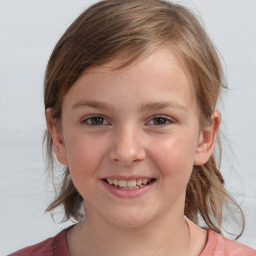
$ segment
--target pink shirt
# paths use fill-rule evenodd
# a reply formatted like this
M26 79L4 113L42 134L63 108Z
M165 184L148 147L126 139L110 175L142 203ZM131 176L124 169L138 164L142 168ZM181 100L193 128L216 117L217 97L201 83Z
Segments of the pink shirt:
M253 249L241 244L226 238L210 230L207 230L208 233L207 242L203 250L199 256L256 256L256 250ZM67 233L69 228L63 230L54 237L48 239L35 245L27 247L9 255L10 256L67 256L71 256L69 252L67 241Z

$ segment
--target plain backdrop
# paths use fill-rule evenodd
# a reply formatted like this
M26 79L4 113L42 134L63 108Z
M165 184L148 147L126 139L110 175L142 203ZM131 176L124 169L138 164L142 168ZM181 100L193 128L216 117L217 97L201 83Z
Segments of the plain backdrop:
M44 210L52 197L52 188L46 181L44 174L44 165L42 151L42 138L45 127L43 101L43 81L45 66L52 50L58 39L78 14L95 1L77 0L46 0L42 1L30 0L0 0L0 165L0 255L5 255L18 249L36 243L53 235L71 223L60 224L54 223L49 214L44 214ZM222 57L229 87L229 91L223 95L223 100L219 107L222 111L223 120L222 129L230 143L224 145L224 156L221 170L226 180L226 185L233 195L241 205L246 215L247 224L244 235L238 240L256 249L256 185L256 113L256 0L192 0L190 1L178 1L188 6L201 16L209 35L217 46Z

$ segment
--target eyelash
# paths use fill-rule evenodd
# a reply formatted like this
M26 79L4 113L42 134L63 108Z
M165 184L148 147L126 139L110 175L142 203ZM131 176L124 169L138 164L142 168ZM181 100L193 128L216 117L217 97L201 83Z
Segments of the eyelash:
M103 124L106 119L104 117L100 116L99 116L95 115L97 116L92 116L88 117L81 122L89 126L98 126L105 125L107 124ZM99 124L93 124L92 122L93 118L94 120L97 119L101 119L102 122L103 120L103 123ZM91 120L91 121L89 124L88 121Z
M109 125L109 123L105 118L101 116L95 115L96 116L92 116L88 117L81 122L85 124L88 126L96 126ZM172 119L164 117L165 116L156 116L152 118L151 118L149 122L146 123L154 122L153 123L149 125L157 126L165 126L175 122ZM162 124L155 124L155 122L153 121L157 120L161 122L165 122ZM102 121L98 124L94 124L92 123L96 120L99 121L99 120ZM105 123L104 125L104 122L107 122L107 124Z
M174 123L174 121L172 119L164 117L165 116L157 116L155 117L151 119L150 118L150 123L152 120L154 124L151 125L161 126L165 126L168 125L172 123ZM154 120L155 120L157 119L165 122L164 124L160 124L156 125L154 122Z

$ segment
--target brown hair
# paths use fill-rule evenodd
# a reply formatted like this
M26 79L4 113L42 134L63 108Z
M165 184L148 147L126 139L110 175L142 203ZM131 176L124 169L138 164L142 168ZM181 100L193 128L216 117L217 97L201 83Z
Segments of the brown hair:
M62 102L65 95L84 70L90 66L106 63L121 56L123 61L118 68L120 69L135 62L157 46L163 43L172 43L186 65L192 77L198 103L201 110L202 124L207 125L213 113L220 93L220 89L225 87L222 82L223 75L220 60L212 43L195 15L183 6L159 0L105 0L95 4L82 13L71 25L58 42L51 55L45 74L44 95L45 110L51 107L53 118L57 124L61 118ZM217 167L214 156L211 156L207 163L201 166L194 166L187 188L185 207L185 215L197 224L199 213L209 228L221 234L221 228L224 202L228 202L236 206L240 210L243 221L241 235L244 228L244 217L241 209L224 187L224 180ZM64 206L66 220L72 218L78 221L84 218L83 207L83 199L74 186L69 174L69 168L65 167L60 189L57 193L55 199L45 211L51 211L59 206ZM48 164L49 169L53 172L54 162L54 152L50 133L46 129L45 138L47 144Z

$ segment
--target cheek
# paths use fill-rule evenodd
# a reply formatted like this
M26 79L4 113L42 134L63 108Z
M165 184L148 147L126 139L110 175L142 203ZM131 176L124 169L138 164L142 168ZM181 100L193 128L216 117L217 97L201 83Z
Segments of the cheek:
M98 167L101 162L104 155L104 147L94 139L90 138L86 136L79 136L77 133L76 135L68 138L66 146L69 168L71 177L74 184L77 189L83 197L91 190L87 189L95 186L98 175L97 170Z
M190 177L192 171L195 154L196 149L195 145L195 141L192 137L192 139L183 134L175 137L170 137L169 139L159 140L152 145L157 145L156 147L152 147L150 151L151 153L151 157L153 161L157 166L161 174L167 182L171 182L173 184L187 184Z
M104 149L100 140L96 137L86 133L83 131L83 127L77 127L74 125L69 125L72 127L66 126L66 130L64 130L65 138L64 136L65 141L65 145L67 154L68 163L71 169L91 169L93 165L99 161L98 158L100 158L102 153L101 153Z

